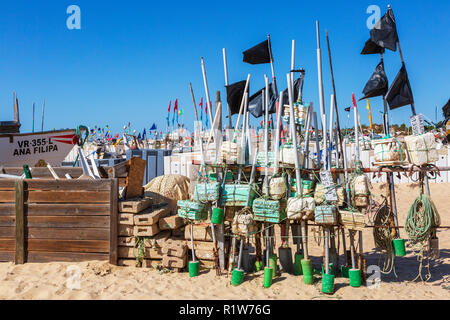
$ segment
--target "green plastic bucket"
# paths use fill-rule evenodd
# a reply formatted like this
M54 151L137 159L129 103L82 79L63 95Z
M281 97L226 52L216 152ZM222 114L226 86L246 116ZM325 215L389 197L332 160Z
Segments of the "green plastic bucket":
M303 273L303 277L304 283L309 285L312 284L313 284L314 280L313 275L313 271L312 264L311 260L307 260L303 259L301 262L302 269Z
M192 279L192 277L197 277L199 274L199 268L200 264L197 260L197 262L189 262L189 275Z
M224 214L224 210L220 208L215 208L212 210L212 214L211 221L213 224L219 225L223 223Z
M235 269L233 271L231 283L233 286L237 286L241 284L243 284L242 283L244 279L244 272L243 270Z
M335 279L334 275L330 274L323 274L322 281L322 292L328 294L333 294L334 292L334 279Z
M349 273L350 267L346 266L341 266L341 276L345 278L349 278Z
M264 285L263 283L264 288L270 288L272 284L272 276L273 272L272 268L267 267L265 268L264 269Z
M300 275L302 275L302 266L301 261L302 261L304 257L303 254L295 253L294 260L294 269L293 274L297 276Z
M263 265L262 261L256 261L255 264L255 269L257 272L263 270Z
M271 254L269 258L269 268L271 268L273 272L272 278L273 276L274 278L277 273L277 260L278 258L276 254Z
M356 288L361 286L361 271L358 269L350 269L349 272L350 286Z
M403 239L395 239L393 240L393 244L395 255L395 256L399 257L403 257L406 256L405 240Z

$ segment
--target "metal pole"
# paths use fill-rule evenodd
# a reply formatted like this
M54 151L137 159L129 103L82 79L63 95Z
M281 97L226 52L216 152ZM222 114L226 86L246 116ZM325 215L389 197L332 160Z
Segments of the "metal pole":
M268 123L269 117L268 103L269 97L269 81L267 76L265 74L265 84L266 86L264 103L265 113L265 148L266 164L265 168L266 182L266 186L267 196L269 196L269 175L268 173L269 161L268 157L269 147L268 133L269 127Z
M274 70L274 61L272 51L270 35L268 35L268 47L269 51L271 68L273 85L274 85L274 90L277 95L278 92L276 78Z
M228 86L229 84L228 72L227 59L226 50L227 49L223 48L223 57L224 67L225 81L225 85ZM229 129L233 128L232 127L232 118L230 106L229 107L228 102L227 100L227 104L229 119Z
M205 66L204 59L205 58L201 57L201 62L203 77L205 90L207 102L207 106L210 110L209 115L209 119L212 126L213 121L212 116L213 111L212 104L210 98L209 90L208 85Z
M45 106L45 100L44 98L43 106L42 115L42 119L41 132L45 131L44 130L44 122Z
M315 112L313 112L314 126L315 135L316 139L316 143L317 161L317 166L320 170L321 166L320 147L319 142L318 128L317 113Z

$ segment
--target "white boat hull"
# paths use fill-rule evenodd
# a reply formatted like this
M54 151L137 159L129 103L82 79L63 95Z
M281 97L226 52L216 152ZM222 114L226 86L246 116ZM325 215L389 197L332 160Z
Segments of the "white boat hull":
M33 168L40 160L44 160L48 164L55 166L60 166L77 141L75 130L62 130L56 131L39 133L17 134L10 134L0 135L0 166L9 167L21 167L26 164Z

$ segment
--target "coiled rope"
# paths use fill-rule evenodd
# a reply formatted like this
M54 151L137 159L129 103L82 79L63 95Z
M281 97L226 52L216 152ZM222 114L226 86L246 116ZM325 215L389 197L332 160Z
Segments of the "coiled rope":
M416 199L409 210L405 225L405 230L408 235L412 248L417 257L418 262L420 263L418 276L411 282L413 282L420 278L424 282L429 281L431 278L429 259L426 266L428 272L426 276L426 280L424 280L422 276L423 264L425 257L424 252L435 228L440 226L441 220L438 212L430 197L421 193Z

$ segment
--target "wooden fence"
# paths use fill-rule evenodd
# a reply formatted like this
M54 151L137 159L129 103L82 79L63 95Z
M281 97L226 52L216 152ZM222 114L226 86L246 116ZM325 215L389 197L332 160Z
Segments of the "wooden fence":
M0 180L0 262L8 262L13 261L17 264L47 262L76 262L94 260L108 260L113 264L117 264L118 185L117 179L99 180L56 180L37 179L33 180Z

